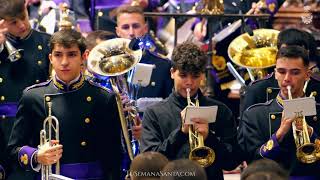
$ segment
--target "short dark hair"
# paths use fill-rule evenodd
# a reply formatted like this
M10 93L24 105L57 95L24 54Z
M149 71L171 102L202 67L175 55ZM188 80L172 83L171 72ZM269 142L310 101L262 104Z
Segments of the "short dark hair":
M310 62L311 61L315 61L319 64L317 61L320 61L318 60L317 45L316 40L312 34L305 31L293 28L289 28L289 29L282 30L279 34L277 40L277 46L279 50L283 45L288 45L288 46L292 45L296 45L304 47L305 49L309 51Z
M85 52L86 48L86 43L85 39L81 34L81 33L75 30L72 30L66 29L64 30L58 31L54 33L51 37L50 42L50 50L52 51L54 47L55 44L60 44L65 47L68 48L72 46L70 45L77 44L80 50L81 54L82 54Z
M25 14L24 14L26 9L25 8L25 1L23 0L0 0L0 5L1 3L0 10L0 18L3 19L19 18L23 18Z
M300 46L294 45L289 46L281 47L278 51L276 58L276 59L285 58L302 58L304 66L308 67L309 65L309 58L308 51L304 48Z
M128 13L129 14L135 13L140 14L145 20L143 8L139 6L132 6L128 5L125 5L118 7L116 12L116 16L118 20L118 17L122 14Z
M161 171L169 161L164 155L158 152L154 152L150 151L149 152L145 152L141 153L134 158L130 166L130 174L131 178L135 180L155 178L159 178ZM138 174L144 173L147 175L142 176Z
M96 41L97 39L106 40L112 39L118 37L113 32L102 30L95 30L97 31L93 31L88 34L86 38L86 43L87 49L91 49L95 47L97 45Z
M187 73L196 74L205 72L205 65L206 67L207 58L205 54L198 46L193 43L189 42L185 42L175 47L172 54L173 69L181 71Z
M241 175L241 180L253 180L254 178L258 179L267 180L274 180L269 178L273 178L277 180L279 179L283 180L284 179L288 179L288 172L281 167L278 163L272 160L268 159L259 159L261 160L257 160L248 165L249 166L245 169L244 170Z
M187 159L178 159L180 160L175 160L170 162L163 168L162 173L166 175L164 175L159 178L162 180L206 180L207 178L207 176L205 170L197 163L191 160ZM180 172L179 174L183 174L186 176L180 176L170 175L170 173L174 173L178 174L176 172Z

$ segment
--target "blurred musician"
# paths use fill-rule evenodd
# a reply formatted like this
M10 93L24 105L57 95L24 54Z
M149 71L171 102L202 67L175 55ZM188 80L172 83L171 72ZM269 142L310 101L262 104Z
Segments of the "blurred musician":
M0 117L1 115L0 129L4 143L7 144L16 114L18 102L21 96L23 89L35 83L46 81L49 77L49 61L48 57L49 51L48 44L50 36L48 34L42 33L32 29L29 23L29 18L26 6L24 0L0 0L0 81ZM1 150L1 154L6 152ZM9 171L5 174L8 175ZM6 158L9 155L5 155Z
M44 83L36 84L25 89L18 108L17 119L14 125L8 146L10 153L11 159L20 173L12 177L12 179L34 179L40 175L35 172L39 171L40 165L51 165L60 160L61 164L61 175L75 179L91 179L116 180L120 179L120 150L121 146L120 135L120 122L114 94L109 92L103 87L97 86L93 83L85 79L82 73L82 65L85 60L85 51L86 49L85 40L80 33L74 30L62 30L53 34L50 42L51 54L49 55L50 61L56 74L51 80ZM52 102L52 115L56 117L59 121L60 135L60 141L53 140L50 147L43 149L38 149L39 141L39 133L43 125L43 121L48 115L48 102Z

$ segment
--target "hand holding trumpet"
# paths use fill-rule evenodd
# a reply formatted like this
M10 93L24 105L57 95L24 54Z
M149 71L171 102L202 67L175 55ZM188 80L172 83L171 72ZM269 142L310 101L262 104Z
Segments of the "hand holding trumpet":
M38 158L36 158L37 163L39 163L43 165L51 165L57 163L60 159L62 157L63 147L60 143L59 145L59 141L55 140L51 140L50 145L48 144L42 147L40 147L36 156Z

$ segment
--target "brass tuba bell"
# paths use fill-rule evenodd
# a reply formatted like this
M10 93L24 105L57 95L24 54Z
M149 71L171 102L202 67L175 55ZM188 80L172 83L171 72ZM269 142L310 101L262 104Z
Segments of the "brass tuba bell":
M120 97L121 93L128 93L127 87L126 89L127 83L126 79L123 75L135 67L135 66L140 60L142 56L142 49L135 50L131 50L129 47L130 40L122 38L115 38L102 42L92 49L89 55L87 62L87 67L88 71L98 78L103 79L109 78L113 90L116 94L116 99L121 125L123 135L129 156L132 161L134 157L133 147L131 143L135 144L134 143L134 138L129 136L128 127L133 123L126 121L135 119L130 117L125 117L122 103ZM134 114L129 113L129 116L134 116Z
M233 40L228 47L228 55L232 62L241 67L245 67L249 70L256 70L259 79L263 78L266 74L262 69L267 68L274 66L276 62L276 55L278 50L277 47L277 39L279 32L278 30L268 29L258 29L253 31L253 36L251 36L247 33L242 34Z

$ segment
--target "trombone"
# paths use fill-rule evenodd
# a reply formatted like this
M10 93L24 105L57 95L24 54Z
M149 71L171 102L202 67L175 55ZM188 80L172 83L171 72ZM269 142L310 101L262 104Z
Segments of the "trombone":
M193 125L189 125L189 140L190 148L189 159L197 162L200 166L204 167L208 167L209 166L214 162L215 158L215 154L214 150L206 146L204 146L204 140L202 135L195 130ZM195 105L191 100L190 95L190 88L188 88L186 89L187 93L187 103L188 103L187 107L194 106L200 107L199 106L199 101L197 100Z
M310 142L310 138L308 133L307 124L305 118L305 116L301 113L303 112L296 112L296 116L295 119L292 124L293 135L297 150L296 149L296 153L297 159L303 163L312 163L318 160L317 154L319 153L316 144ZM292 97L291 90L291 86L287 86L288 94L288 99L290 100L294 99ZM300 130L295 126L298 124L302 124L302 129ZM309 96L313 96L313 92L312 94Z
M40 144L38 147L38 149L44 149L49 147L53 145L51 143L52 137L52 131L54 132L55 140L58 140L59 142L59 122L57 118L51 114L52 108L52 102L47 102L48 108L48 117L44 120L43 124L43 128L40 132ZM41 180L50 180L52 175L52 165L41 165ZM56 164L55 170L55 174L59 175L60 173L60 161L57 161Z

